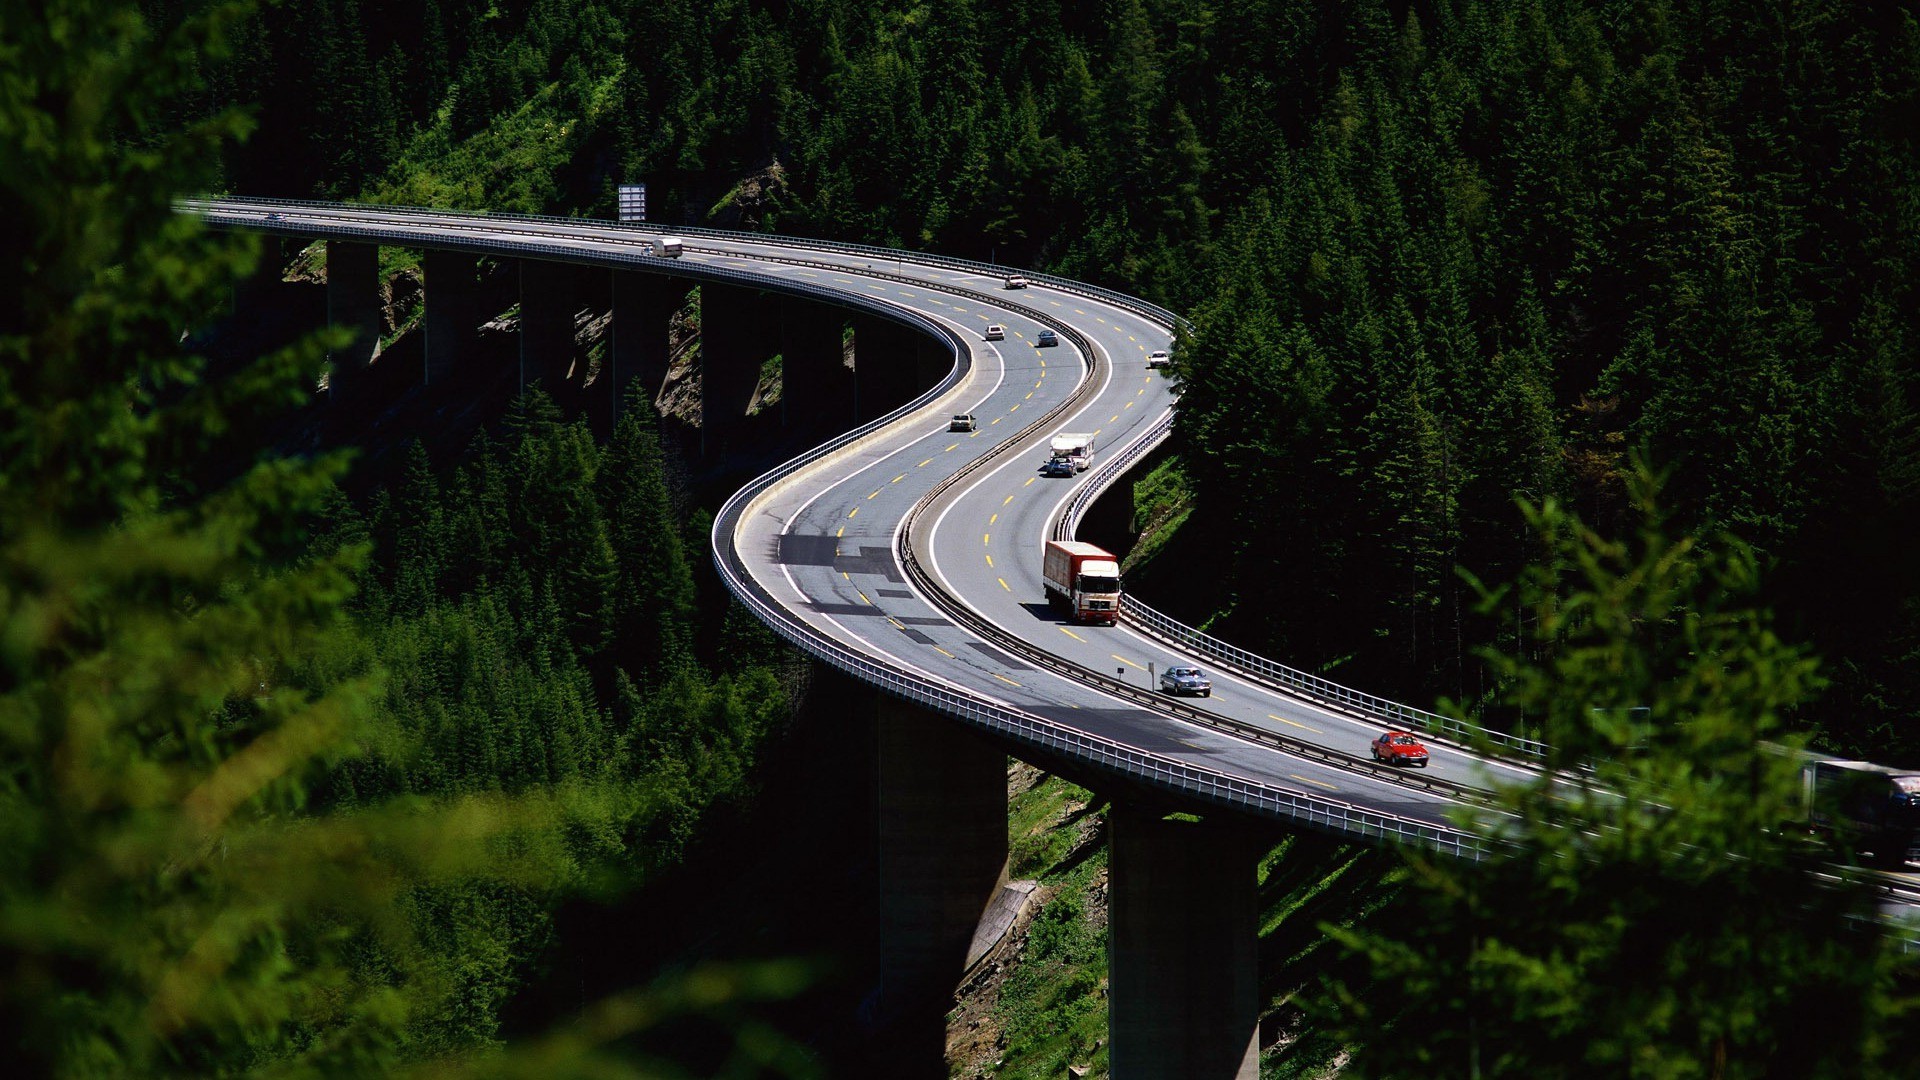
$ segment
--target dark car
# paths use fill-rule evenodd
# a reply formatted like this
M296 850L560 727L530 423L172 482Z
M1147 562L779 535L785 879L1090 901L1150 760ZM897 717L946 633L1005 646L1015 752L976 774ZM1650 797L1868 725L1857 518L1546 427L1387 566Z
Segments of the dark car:
M1424 745L1412 734L1400 731L1389 731L1378 737L1371 745L1372 758L1381 764L1405 765L1427 767L1430 755Z
M1058 345L1058 339L1054 331L1047 329L1043 329L1037 332L1035 347L1050 347Z
M1160 676L1160 687L1162 691L1175 695L1186 694L1211 697L1211 682L1199 668L1190 666L1176 666L1169 669Z
M1041 475L1048 477L1073 477L1077 471L1073 462L1070 458L1062 457L1055 457L1050 459L1040 468Z

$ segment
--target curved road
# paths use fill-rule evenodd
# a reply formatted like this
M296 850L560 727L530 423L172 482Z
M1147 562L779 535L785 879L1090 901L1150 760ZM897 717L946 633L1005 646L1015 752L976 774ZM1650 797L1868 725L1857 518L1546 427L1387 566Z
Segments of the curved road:
M1170 347L1171 316L1124 297L1039 275L1023 290L1004 289L1001 268L901 252L690 229L681 260L653 259L649 242L663 230L580 219L529 218L262 200L202 200L183 204L221 227L401 246L475 251L741 283L766 290L796 292L900 318L942 335L955 351L955 369L942 384L895 412L750 484L715 520L715 558L737 594L778 631L821 659L1022 746L1038 747L1193 801L1372 839L1387 835L1469 855L1477 849L1447 823L1463 804L1447 787L1478 787L1521 768L1432 741L1431 775L1444 789L1433 792L1357 761L1384 725L1231 676L1129 628L1072 626L1045 605L1040 580L1041 545L1071 494L1095 475L1052 480L1038 475L1048 436L1063 430L1096 432L1098 460L1163 436L1176 387L1145 363L1149 352ZM1149 671L1199 661L1214 677L1214 696L1171 704L1145 694ZM976 414L977 431L948 431L950 413ZM1301 754L1260 741L1262 732L1304 744ZM1068 668L1043 667L1022 650L1041 650ZM1059 347L1037 348L1039 331L1059 330ZM1005 326L1005 340L984 340L989 322ZM1207 725L1228 720L1249 739Z

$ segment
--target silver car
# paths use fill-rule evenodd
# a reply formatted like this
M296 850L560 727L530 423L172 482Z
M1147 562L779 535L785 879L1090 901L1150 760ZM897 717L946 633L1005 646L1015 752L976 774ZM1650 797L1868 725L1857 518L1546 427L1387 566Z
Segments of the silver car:
M1199 668L1190 666L1176 666L1166 670L1160 677L1160 689L1164 692L1176 695L1186 694L1207 697L1211 695L1211 681Z

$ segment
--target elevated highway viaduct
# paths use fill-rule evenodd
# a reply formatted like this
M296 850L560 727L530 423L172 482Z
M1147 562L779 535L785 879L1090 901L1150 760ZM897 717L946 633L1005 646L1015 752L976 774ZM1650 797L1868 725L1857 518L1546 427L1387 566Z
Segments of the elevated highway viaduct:
M1375 842L1409 843L1477 859L1482 851L1450 816L1538 748L1512 741L1507 759L1481 758L1448 741L1445 721L1283 668L1141 608L1116 628L1073 626L1044 604L1040 574L1042 541L1070 534L1094 498L1165 437L1178 386L1146 359L1171 344L1174 316L1121 294L1039 274L1008 290L1002 268L917 253L690 229L678 260L652 254L659 227L336 204L227 199L185 203L216 226L327 241L329 318L362 329L356 348L335 360L345 379L373 359L368 333L377 329L370 254L383 244L425 251L426 343L422 380L458 379L477 312L471 290L476 256L517 261L522 322L517 377L550 385L577 378L568 283L603 274L612 317L612 382L664 376L667 313L700 284L708 355L703 374L707 439L724 439L743 416L763 357L781 351L787 408L836 426L827 442L753 480L723 505L712 534L714 562L734 595L779 634L823 663L881 690L874 746L883 997L949 992L984 943L1006 896L1005 755L1031 761L1110 796L1110 1060L1116 1077L1257 1077L1255 859L1282 830L1309 829ZM1368 740L1390 725L1437 732L1431 768L1409 775L1365 761ZM1039 476L1046 438L1061 430L1096 432L1097 468L1070 480ZM1216 671L1213 697L1172 702L1153 691L1151 672L1196 659ZM840 333L850 319L857 330L854 371L841 364ZM975 414L977 431L949 431L953 413Z

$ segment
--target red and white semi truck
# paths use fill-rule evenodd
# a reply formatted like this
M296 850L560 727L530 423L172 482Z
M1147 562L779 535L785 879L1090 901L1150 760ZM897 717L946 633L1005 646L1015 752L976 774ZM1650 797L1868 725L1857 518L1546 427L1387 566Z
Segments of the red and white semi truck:
M1057 609L1068 613L1078 622L1114 625L1120 612L1120 573L1117 557L1097 546L1086 542L1048 540L1045 545L1043 573L1048 600Z

